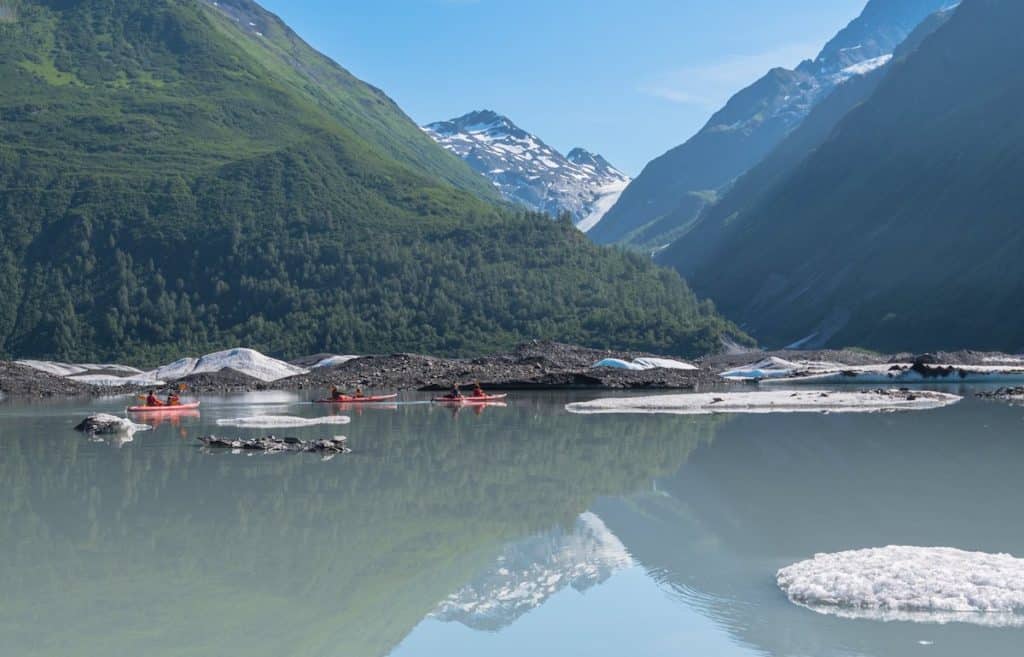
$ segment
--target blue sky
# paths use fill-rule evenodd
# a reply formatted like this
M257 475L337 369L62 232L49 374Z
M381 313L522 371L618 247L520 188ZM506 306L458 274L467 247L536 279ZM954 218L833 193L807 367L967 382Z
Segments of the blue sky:
M450 0L263 0L262 4L279 15L311 43L363 79L385 90L419 123L451 118L474 109L496 109L563 152L578 145L600 153L633 176L651 159L688 139L730 95L775 66L795 66L801 59L813 57L824 43L858 14L865 0Z

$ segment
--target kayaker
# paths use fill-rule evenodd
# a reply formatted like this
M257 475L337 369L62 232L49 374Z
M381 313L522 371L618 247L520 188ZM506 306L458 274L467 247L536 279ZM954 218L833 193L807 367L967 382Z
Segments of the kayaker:
M357 387L354 394L354 398L359 399L365 398L365 394L361 387Z
M453 383L452 391L446 396L450 399L462 399L463 395L458 385Z
M332 400L339 400L343 398L343 395L336 385L332 385L330 391Z
M156 397L155 393L152 389L148 394L146 401L146 406L151 407L156 407L163 406L163 403Z
M177 406L181 405L180 397L177 393L172 391L167 397L166 406Z
M474 385L473 396L479 398L486 397L487 393L483 390L480 383L476 382Z

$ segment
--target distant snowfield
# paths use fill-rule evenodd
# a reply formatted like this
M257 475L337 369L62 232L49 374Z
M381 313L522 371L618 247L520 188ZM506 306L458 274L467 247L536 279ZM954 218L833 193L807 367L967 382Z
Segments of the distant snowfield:
M1010 555L963 551L951 548L891 547L824 554L779 570L776 577L778 585L791 601L819 613L849 618L945 624L956 622L998 627L1024 627L1024 560Z
M909 392L896 390L876 391L825 391L817 390L781 391L765 392L681 394L643 397L616 397L566 405L566 411L579 414L666 414L689 415L726 414L808 413L818 412L843 413L924 410L939 408L956 403L963 398L957 395L928 391Z
M347 416L330 416L314 418L305 418L293 416L252 416L242 418L220 419L216 422L218 426L242 428L296 428L326 425L343 425L351 422L351 418Z
M596 199L590 207L590 213L576 224L577 228L585 233L593 229L616 204L630 182L628 179L614 182L598 189L596 193Z
M121 365L72 364L37 360L22 360L18 363L49 374L91 385L112 387L121 385L158 386L192 375L232 370L265 382L271 382L290 377L308 373L308 369L266 356L255 350L244 348L236 348L210 354L197 358L183 358L147 372L132 367ZM333 367L357 358L359 356L329 356L315 364L312 368Z

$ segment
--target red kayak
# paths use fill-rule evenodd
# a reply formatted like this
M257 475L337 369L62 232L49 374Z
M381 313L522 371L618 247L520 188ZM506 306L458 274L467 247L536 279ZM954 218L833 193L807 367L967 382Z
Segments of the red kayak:
M367 403L378 403L396 400L399 394L357 397L344 396L334 399L328 399L316 400L315 403L328 404L344 404Z
M127 409L128 412L137 413L169 413L186 411L198 409L201 402L193 402L170 406L134 406Z
M494 395L474 396L452 397L448 396L436 397L432 401L439 403L453 403L457 404L470 403L485 403L507 399L508 394L496 394Z

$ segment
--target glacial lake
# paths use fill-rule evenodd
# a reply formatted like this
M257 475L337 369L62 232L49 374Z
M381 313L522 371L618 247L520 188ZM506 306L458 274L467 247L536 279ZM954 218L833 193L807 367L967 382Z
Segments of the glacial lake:
M284 392L204 398L200 416L165 422L125 443L91 441L71 428L93 411L121 412L126 399L0 404L0 656L148 656L541 657L763 656L793 657L1020 656L1024 630L973 625L850 620L818 614L790 603L774 584L776 570L819 553L891 545L944 546L1024 556L1024 408L970 398L946 409L900 414L715 416L569 415L562 405L595 397L592 393L515 394L508 406L457 411L421 403L350 411L351 425L276 430L277 434L309 438L348 435L353 452L327 460L308 454L246 455L207 452L193 437L206 434L256 436L270 431L217 427L216 419L255 415L318 416L338 412Z

